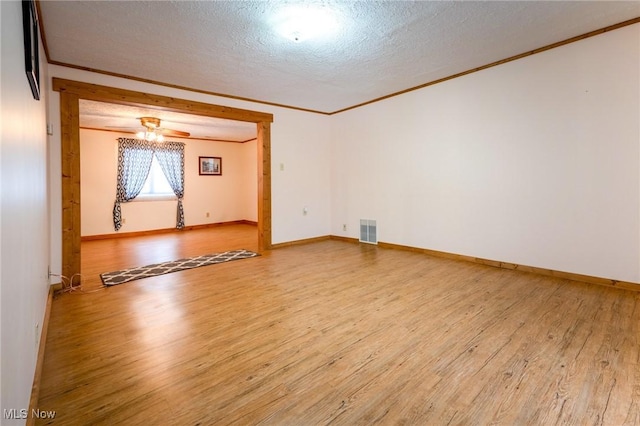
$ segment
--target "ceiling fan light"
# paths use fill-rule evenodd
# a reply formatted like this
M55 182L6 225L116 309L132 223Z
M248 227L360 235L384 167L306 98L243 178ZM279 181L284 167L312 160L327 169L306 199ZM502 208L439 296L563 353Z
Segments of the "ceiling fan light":
M160 125L160 119L155 117L141 117L140 120L142 125L148 129L155 129L159 127Z
M164 130L160 128L160 119L153 117L141 117L140 119L141 123L145 129L145 131L141 131L135 134L138 138L143 139L150 142L163 142L165 139L163 133L166 129ZM172 135L184 136L187 137L191 135L187 132L183 132L172 130L170 132L171 136Z

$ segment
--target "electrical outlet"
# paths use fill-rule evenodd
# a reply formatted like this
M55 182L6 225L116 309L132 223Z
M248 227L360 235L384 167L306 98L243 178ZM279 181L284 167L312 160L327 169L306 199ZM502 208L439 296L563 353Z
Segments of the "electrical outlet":
M122 217L121 222L123 224L127 223L126 222L126 218Z
M345 224L343 224L343 231L347 231L347 225Z
M210 217L210 212L206 212L205 216L208 218Z
M308 213L308 209L305 205L305 207L303 207L303 215L305 215L305 217Z

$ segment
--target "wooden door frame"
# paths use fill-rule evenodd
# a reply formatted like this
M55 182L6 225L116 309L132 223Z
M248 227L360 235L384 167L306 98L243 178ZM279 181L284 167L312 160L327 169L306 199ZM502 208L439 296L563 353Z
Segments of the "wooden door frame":
M124 105L152 107L161 110L256 123L257 128L258 208L258 251L262 252L271 248L271 187L270 126L273 121L273 114L198 102L63 79L53 77L53 90L60 93L61 157L62 199L62 275L70 277L80 272L81 264L80 244L81 240L80 158L79 101L83 99Z

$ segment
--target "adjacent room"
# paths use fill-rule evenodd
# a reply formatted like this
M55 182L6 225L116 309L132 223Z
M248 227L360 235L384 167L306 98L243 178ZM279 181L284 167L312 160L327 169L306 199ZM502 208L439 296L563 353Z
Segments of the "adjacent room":
M351 1L108 2L0 1L2 41L1 271L1 424L410 424L414 425L553 424L640 425L640 1L543 2Z
M81 215L81 236L83 240L107 238L149 231L175 230L177 197L166 180L157 161L153 161L147 180L137 196L129 203L121 203L122 218L119 229L115 230L113 215L118 168L118 144L120 139L134 139L140 137L137 133L146 129L141 125L141 116L159 120L159 131L164 140L184 143L184 188L183 204L185 225L190 229L216 224L238 223L257 224L257 163L256 128L254 124L169 112L84 100L80 104ZM221 168L210 172L199 167L199 161L209 161L214 158Z

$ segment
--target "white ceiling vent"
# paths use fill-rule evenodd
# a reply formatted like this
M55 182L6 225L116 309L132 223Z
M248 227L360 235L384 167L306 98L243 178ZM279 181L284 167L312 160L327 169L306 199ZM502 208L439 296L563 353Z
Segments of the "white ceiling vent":
M360 242L372 244L377 244L378 240L377 239L377 229L376 220L360 219Z

